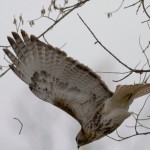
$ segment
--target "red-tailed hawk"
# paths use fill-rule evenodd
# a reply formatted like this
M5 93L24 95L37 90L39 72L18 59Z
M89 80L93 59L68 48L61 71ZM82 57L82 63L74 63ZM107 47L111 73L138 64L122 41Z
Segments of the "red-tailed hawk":
M133 100L150 92L150 84L145 84L123 85L117 87L115 93L111 92L99 76L86 66L71 58L67 57L66 53L57 48L56 48L51 45L43 43L34 36L29 37L26 32L22 30L21 32L23 41L17 33L13 32L12 34L14 38L8 37L8 40L14 51L16 56L8 49L3 50L13 63L10 66L10 67L16 75L26 83L28 84L30 89L37 97L58 107L66 112L76 119L81 125L81 129L76 138L77 143L79 147L99 139L109 134L114 131L117 127L121 125L124 120L132 114L128 110L128 109Z

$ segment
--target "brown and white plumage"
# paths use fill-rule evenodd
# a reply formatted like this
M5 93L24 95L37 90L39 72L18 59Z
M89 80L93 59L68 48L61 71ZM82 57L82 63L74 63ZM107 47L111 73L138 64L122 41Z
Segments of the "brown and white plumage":
M76 140L79 147L101 138L106 135L114 131L126 118L130 116L128 109L133 100L138 97L142 96L150 92L150 84L141 84L127 85L119 86L114 94L110 91L102 80L92 70L75 60L69 57L67 57L66 53L57 48L50 45L44 43L40 41L34 36L29 37L26 32L22 30L21 32L23 41L17 33L13 32L12 34L14 38L8 37L8 40L12 47L16 55L14 56L12 52L7 49L3 50L13 63L10 66L10 67L18 77L28 84L30 89L35 95L41 99L54 105L64 110L78 121L81 125L81 130L78 134Z

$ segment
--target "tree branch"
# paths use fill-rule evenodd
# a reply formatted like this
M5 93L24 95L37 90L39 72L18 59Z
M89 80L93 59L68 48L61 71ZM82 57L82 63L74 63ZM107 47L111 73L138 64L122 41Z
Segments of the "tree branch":
M39 35L38 38L42 37L42 36L48 32L50 30L64 18L73 11L78 8L85 4L87 2L91 0L83 0L85 1L80 1L76 4L75 5L63 8L61 8L61 10L62 12L60 13L63 13L62 17L59 18L58 16L57 18L51 26L47 28L44 32ZM66 11L67 8L68 9L69 7L69 10ZM56 6L54 7L58 9ZM65 12L62 11L64 11L65 9Z
M102 44L91 29L85 22L79 14L76 15L78 15L80 19L90 32L96 41L95 44L97 44L97 43L106 51L113 57L122 65L130 71L132 72L130 74L134 72L140 74L144 73L145 72L150 72L150 69L145 70L143 69L134 69L130 67L123 62L117 57L108 49Z
M21 134L23 126L23 123L17 118L12 118L15 119L20 123L21 127L19 131L19 136Z

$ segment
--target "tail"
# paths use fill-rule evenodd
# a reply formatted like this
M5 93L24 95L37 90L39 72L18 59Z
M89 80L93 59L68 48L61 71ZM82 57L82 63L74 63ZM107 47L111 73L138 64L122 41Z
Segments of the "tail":
M112 98L112 101L114 101L114 103L118 103L120 102L125 104L126 105L130 105L134 99L135 99L150 93L150 85L149 83L145 83L143 84L139 84L129 85L125 85L119 86L117 87L115 92Z

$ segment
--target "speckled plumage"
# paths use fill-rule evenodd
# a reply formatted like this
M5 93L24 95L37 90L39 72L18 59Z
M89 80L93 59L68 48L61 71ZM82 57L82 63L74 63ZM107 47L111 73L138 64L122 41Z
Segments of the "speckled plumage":
M96 74L90 69L72 58L68 57L67 58L67 54L59 49L52 46L44 43L40 41L34 36L29 37L26 32L22 30L21 32L23 41L17 33L13 32L12 34L14 38L8 37L8 40L12 47L16 55L16 57L8 48L3 50L13 63L10 66L10 67L18 77L28 84L30 89L37 97L58 107L65 111L73 117L79 122L81 126L81 130L78 134L76 140L79 147L101 138L106 135L114 131L126 118L130 116L130 112L128 112L128 109L133 100L138 97L142 96L150 92L150 84L144 84L124 85L117 88L115 93L112 93L98 75Z

